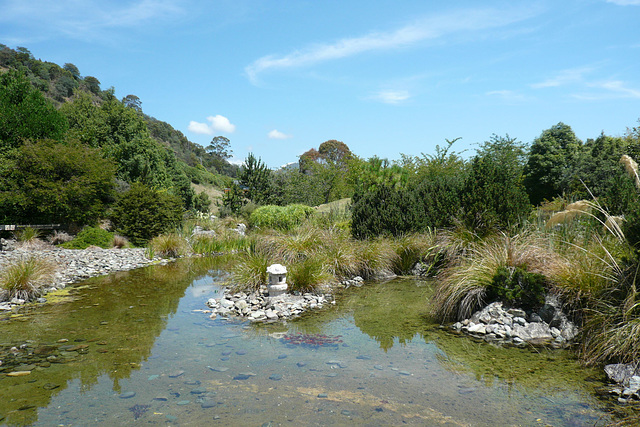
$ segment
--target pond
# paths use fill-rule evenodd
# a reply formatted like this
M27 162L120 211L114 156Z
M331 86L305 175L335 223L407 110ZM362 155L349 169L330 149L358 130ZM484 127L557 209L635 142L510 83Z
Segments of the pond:
M337 296L335 305L285 324L257 325L240 320L212 319L204 312L206 299L219 296L224 275L223 259L203 257L92 279L71 288L55 301L0 320L0 425L56 425L60 426L150 424L167 425L397 425L401 424L465 426L526 425L578 426L605 425L613 421L605 401L596 397L603 377L599 370L587 370L568 352L562 350L499 348L453 334L429 322L427 315L432 283L406 278L349 289ZM5 374L17 371L32 371L28 375L12 377Z

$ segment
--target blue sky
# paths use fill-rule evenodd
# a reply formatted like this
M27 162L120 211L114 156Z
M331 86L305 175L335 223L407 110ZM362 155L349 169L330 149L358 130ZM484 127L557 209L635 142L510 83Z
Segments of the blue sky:
M595 138L601 133L623 135L627 127L637 126L640 111L640 0L489 0L485 1L297 0L147 0L125 1L74 0L0 0L0 44L26 47L38 58L62 64L69 62L79 67L82 76L96 76L104 88L114 86L118 97L133 93L141 99L143 111L178 128L192 141L206 146L216 134L230 138L236 161L253 152L273 168L297 160L297 156L329 139L343 140L361 158L376 155L394 160L405 154L433 153L436 145L460 137L454 148L471 150L494 134L512 136L527 144L560 120L572 127L580 139Z

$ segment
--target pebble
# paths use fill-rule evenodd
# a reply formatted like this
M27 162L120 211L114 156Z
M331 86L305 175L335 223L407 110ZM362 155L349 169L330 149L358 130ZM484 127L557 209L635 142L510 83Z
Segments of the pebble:
M279 355L278 355L277 359L284 359L288 357L289 356L285 354L281 354Z
M182 406L187 405L191 403L189 400L184 400L177 402L177 406L178 405Z
M201 402L201 406L203 409L212 408L216 406L216 402L214 400L210 399L206 399Z
M252 375L243 374L239 374L233 377L234 380L246 380L250 378L251 376Z
M230 368L224 367L209 367L209 369L215 372L224 372L228 370Z
M374 369L379 370L384 370L384 367L381 365L374 365L374 367L373 365Z
M181 376L186 372L181 370L182 371L177 371L172 373L168 375L171 378L176 378Z
M319 398L326 398L329 396L325 393L320 393L316 396Z
M270 376L269 379L274 381L278 381L282 379L282 375L280 374L274 374Z
M148 377L148 381L151 381L156 379L160 376L156 374L155 374L153 375L152 375Z
M131 398L135 396L136 394L135 392L131 391L126 391L128 392L124 392L118 396L121 397L119 398L126 399Z

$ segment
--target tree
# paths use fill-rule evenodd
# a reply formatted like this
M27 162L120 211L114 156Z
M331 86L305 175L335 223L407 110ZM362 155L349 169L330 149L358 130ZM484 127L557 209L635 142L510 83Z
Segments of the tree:
M91 76L87 76L83 79L86 85L88 90L92 93L97 95L100 91L100 81L95 77Z
M205 148L206 151L220 159L226 160L231 158L233 152L230 148L230 140L223 136L215 136L212 140L210 144Z
M58 140L62 138L68 127L65 117L56 110L52 103L43 96L37 89L33 88L24 74L17 71L11 70L5 73L0 74L0 152L20 146L24 140L31 139L35 140L49 138Z
M314 164L320 159L322 158L321 154L314 148L313 148L302 154L299 158L299 168L301 173L310 173Z
M348 146L344 143L340 141L334 140L329 140L320 144L318 151L319 155L325 160L328 161L333 162L339 165L345 165L348 160L352 158L352 154Z
M533 142L524 171L525 175L525 186L532 202L536 205L545 200L550 200L569 191L573 182L577 180L575 173L575 163L582 144L569 126L561 122L546 130Z
M252 152L249 154L238 176L241 186L246 187L246 195L248 199L257 204L263 204L269 202L271 195L271 172L265 164L260 159L256 159Z
M168 193L155 190L141 183L134 183L129 190L120 196L113 209L111 220L118 231L128 237L134 245L143 245L152 238L178 227L182 221L184 211L181 199Z
M529 214L531 210L528 196L523 184L523 166L522 162L524 150L522 145L515 140L508 137L502 138L494 135L491 140L484 144L470 162L469 169L461 195L462 201L463 219L467 226L479 234L483 234L496 228L503 229L516 224Z
M124 97L123 96L122 102L125 107L130 108L138 112L142 112L141 104L142 104L140 98L135 95L130 94Z
M68 71L75 80L80 80L81 76L78 67L71 63L66 63L62 66L64 70Z
M0 210L4 216L2 220L17 223L75 223L79 225L92 224L104 215L106 205L112 200L114 184L115 166L110 160L104 159L99 151L85 146L77 142L60 143L50 140L42 140L37 142L27 142L6 159L0 172Z

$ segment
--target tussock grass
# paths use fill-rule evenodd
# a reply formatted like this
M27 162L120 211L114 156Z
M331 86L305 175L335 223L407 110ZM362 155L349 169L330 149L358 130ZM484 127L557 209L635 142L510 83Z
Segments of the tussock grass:
M20 259L4 267L0 273L0 300L10 300L14 298L18 298L26 300L32 300L42 294L42 288L53 281L56 267L54 263L47 259L32 256Z
M439 276L440 282L435 291L433 315L440 320L461 320L470 316L474 312L485 304L486 289L492 284L493 279L500 268L504 267L512 270L518 268L531 273L541 274L546 276L559 262L558 256L548 249L548 245L538 233L532 232L525 232L512 236L502 233L485 239L466 248L465 255L457 258L444 269Z
M317 291L320 286L329 282L333 279L332 275L327 272L322 259L318 257L311 257L297 262L291 265L288 269L287 280L290 291L309 292Z
M127 247L131 246L130 245L129 241L124 237L119 235L115 235L114 234L112 243L113 247L120 249Z
M391 241L391 244L397 256L393 260L392 268L395 274L404 275L409 274L417 263L427 261L432 265L435 261L435 254L439 247L437 240L437 235L435 231L430 230L424 233L418 233L406 235Z
M392 273L393 263L397 255L389 241L385 239L373 239L371 240L353 242L355 246L355 253L357 260L357 274L366 279L370 279L380 275L384 275Z
M175 258L189 254L191 251L190 245L184 237L177 233L166 233L150 240L148 244L149 251L164 258Z
M235 265L231 268L230 281L233 288L241 290L251 291L255 291L259 290L260 286L266 284L268 279L268 275L266 270L269 265L273 264L272 259L269 255L253 248L245 250L238 254L238 259Z
M17 241L21 243L25 243L30 242L40 237L41 233L40 231L34 228L28 226L21 230L19 230L14 233Z
M74 239L73 238L73 237L67 233L63 231L58 231L56 230L47 238L48 242L52 244L53 245L57 245L68 242Z

